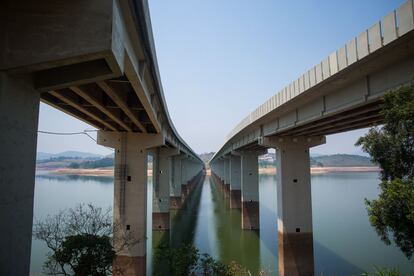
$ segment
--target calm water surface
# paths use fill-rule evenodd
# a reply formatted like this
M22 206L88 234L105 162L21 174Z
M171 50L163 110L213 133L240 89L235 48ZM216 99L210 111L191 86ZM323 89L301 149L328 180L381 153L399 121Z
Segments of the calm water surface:
M378 173L334 173L312 176L312 197L315 263L317 275L355 275L365 270L372 270L373 266L399 267L400 272L406 273L414 271L414 263L407 260L397 248L383 244L369 224L363 198L375 198L378 193ZM178 242L184 239L192 241L201 253L207 253L225 262L234 260L244 265L251 271L265 270L273 275L277 275L277 262L276 181L275 176L260 175L260 231L240 231L240 211L228 209L228 204L209 176L195 193L193 198L184 214L176 216L171 233L173 242ZM64 208L73 207L79 203L91 203L104 208L113 207L113 178L55 176L39 175L36 178L34 214L36 218L41 218L48 214L53 214ZM31 275L41 275L41 267L48 249L41 242L34 240L32 244ZM151 242L158 240L157 233L149 241L149 257L151 254ZM151 203L151 183L149 183L148 203ZM149 213L153 209L148 205ZM151 264L151 257L147 260Z

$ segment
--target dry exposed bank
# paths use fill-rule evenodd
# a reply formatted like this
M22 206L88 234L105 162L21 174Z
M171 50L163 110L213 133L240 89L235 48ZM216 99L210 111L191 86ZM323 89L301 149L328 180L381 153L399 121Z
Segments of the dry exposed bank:
M311 174L323 174L337 172L379 172L381 168L372 166L370 167L311 167ZM272 174L276 174L276 169L275 167L272 167L268 168L259 168L259 173L262 174L266 174L270 175Z
M54 174L71 175L97 176L105 176L112 177L114 174L113 166L109 168L85 169L81 169L61 168L50 170L50 173ZM380 172L380 167L311 167L311 174L322 174L340 172ZM268 168L259 168L259 173L262 174L269 175L276 174L276 167L270 167ZM152 170L148 170L148 175L152 177ZM208 170L206 174L210 175L210 170Z
M55 170L51 170L50 173L56 174L73 175L94 176L108 176L113 177L114 175L114 171L113 167L109 167L111 168L107 168L87 169L78 169L64 168L60 168ZM148 175L152 177L152 170L148 170Z

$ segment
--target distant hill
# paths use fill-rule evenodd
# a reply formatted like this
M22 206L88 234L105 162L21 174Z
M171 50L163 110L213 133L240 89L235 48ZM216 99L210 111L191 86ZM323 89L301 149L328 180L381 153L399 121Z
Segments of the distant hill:
M345 154L341 154L325 155L317 154L310 157L310 163L312 167L359 167L376 166L371 161L369 157L358 155ZM274 153L269 153L264 155L259 158L259 162L262 167L274 166L275 164L276 157Z
M371 162L370 158L365 156L356 155L342 154L336 154L332 155L325 155L317 156L313 157L314 161L318 163L320 163L325 167L360 167L375 166L375 164Z
M44 160L48 159L65 157L72 158L86 159L89 158L101 158L104 156L100 155L91 153L75 151L67 151L63 152L54 154L42 152L37 152L37 155L36 160Z
M71 168L94 168L109 167L113 166L114 155L110 154L106 156L91 153L74 151L67 151L55 154L51 154L42 152L37 153L37 169ZM345 154L324 155L318 154L316 155L312 155L310 159L310 165L313 167L362 167L377 166L372 163L369 157L359 155ZM276 157L274 153L268 153L259 157L259 167L272 167L276 165ZM211 159L214 154L214 152L204 153L198 155L206 163ZM152 167L152 159L150 155L148 159L149 163L149 167Z
M199 154L199 156L205 163L209 163L207 162L212 158L215 153L216 152L208 152L210 153L205 153Z
M87 169L92 169L99 168L110 167L114 166L114 159L112 158L102 158L102 159L87 161L77 162L73 162L68 165L69 168L73 168L76 169L80 168Z

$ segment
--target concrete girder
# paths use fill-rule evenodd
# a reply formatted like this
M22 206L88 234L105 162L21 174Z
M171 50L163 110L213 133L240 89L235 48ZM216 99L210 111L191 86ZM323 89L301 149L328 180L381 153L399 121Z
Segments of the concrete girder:
M129 107L127 101L127 97L128 97L126 93L120 93L115 90L108 82L104 81L98 81L97 84L111 99L114 102L118 105L133 123L139 128L141 132L146 133L147 131L146 129L139 120Z
M99 97L95 95L96 93L92 89L88 89L88 86L73 86L69 88L80 97L81 97L92 105L94 106L107 116L107 117L111 119L125 130L132 133L132 129L116 114L104 105L103 100L99 98Z

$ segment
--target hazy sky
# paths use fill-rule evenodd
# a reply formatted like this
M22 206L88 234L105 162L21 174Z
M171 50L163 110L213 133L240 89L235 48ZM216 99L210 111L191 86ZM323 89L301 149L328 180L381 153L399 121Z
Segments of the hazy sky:
M215 151L223 142L226 136L236 124L258 106L286 85L358 34L372 25L393 9L402 4L404 0L332 0L328 1L226 0L181 0L175 1L149 0L152 23L161 78L170 115L179 133L196 152ZM55 153L67 150L76 150L104 154L111 153L108 149L97 145L86 136L73 136L67 137L38 134L38 151ZM91 127L48 106L41 104L38 130L70 132L91 129ZM366 130L360 130L327 137L327 144L313 149L313 153L360 153L359 149L353 146L355 142Z

